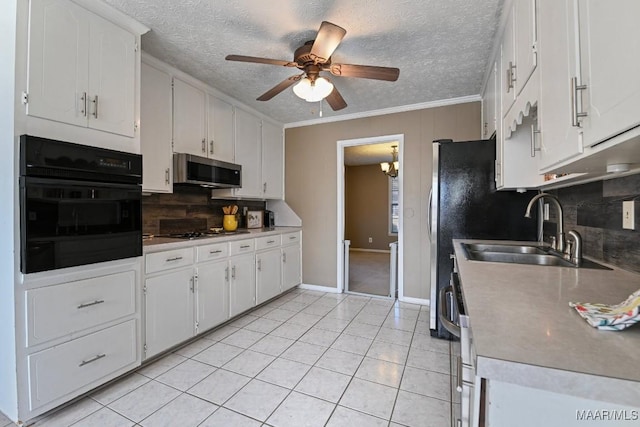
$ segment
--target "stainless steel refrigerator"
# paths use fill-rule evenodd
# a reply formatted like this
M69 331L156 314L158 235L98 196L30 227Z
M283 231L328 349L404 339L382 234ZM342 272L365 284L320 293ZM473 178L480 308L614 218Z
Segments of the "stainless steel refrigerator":
M495 139L477 141L455 142L451 140L437 140L433 142L433 176L430 197L430 216L429 220L431 244L431 252L430 327L432 336L451 339L451 335L442 326L438 318L439 308L438 294L440 289L448 286L453 265L452 255L453 251L452 238L523 240L532 241L537 239L537 219L523 218L529 200L536 194L535 190L522 193L512 191L497 191L495 181Z

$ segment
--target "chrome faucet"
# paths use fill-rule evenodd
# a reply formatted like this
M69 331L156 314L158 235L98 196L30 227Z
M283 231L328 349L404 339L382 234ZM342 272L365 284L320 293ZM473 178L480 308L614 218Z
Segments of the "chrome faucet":
M531 199L528 205L524 216L527 218L531 218L531 209L535 202L543 198L547 198L556 206L558 213L558 224L557 233L555 241L552 245L552 249L554 249L563 254L565 247L564 225L563 222L563 211L562 207L558 198L548 193L543 193L538 194Z

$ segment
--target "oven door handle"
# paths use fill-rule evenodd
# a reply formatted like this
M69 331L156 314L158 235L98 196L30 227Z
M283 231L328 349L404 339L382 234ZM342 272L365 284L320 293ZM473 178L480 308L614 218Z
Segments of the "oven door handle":
M459 325L457 325L450 320L450 314L448 309L447 298L447 294L453 294L453 290L452 286L448 286L443 288L439 290L439 318L441 322L445 329L455 336L459 338L461 334Z

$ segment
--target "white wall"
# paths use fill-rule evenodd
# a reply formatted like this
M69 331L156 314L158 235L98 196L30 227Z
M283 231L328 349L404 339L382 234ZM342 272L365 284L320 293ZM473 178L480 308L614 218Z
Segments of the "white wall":
M0 7L0 145L2 152L0 159L0 237L0 298L0 409L14 420L17 416L15 330L14 291L14 283L16 268L16 258L14 254L14 247L18 233L15 190L17 179L15 148L17 142L14 118L16 33L17 9L19 0L2 0Z

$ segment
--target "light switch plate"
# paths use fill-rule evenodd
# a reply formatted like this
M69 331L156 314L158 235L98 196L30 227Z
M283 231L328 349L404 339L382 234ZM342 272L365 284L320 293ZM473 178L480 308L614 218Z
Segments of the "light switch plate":
M548 221L550 218L549 207L549 203L545 203L543 206L543 220L544 220Z
M623 201L623 218L622 225L623 229L635 230L635 210L634 201L632 200L630 201Z

